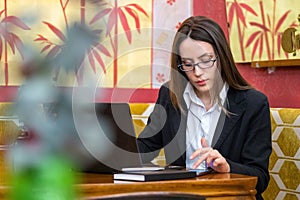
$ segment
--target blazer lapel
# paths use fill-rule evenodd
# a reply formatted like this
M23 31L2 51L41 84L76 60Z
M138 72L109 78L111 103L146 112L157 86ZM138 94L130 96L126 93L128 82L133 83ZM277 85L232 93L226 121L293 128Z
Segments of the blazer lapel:
M172 139L173 140L175 136L176 138L176 140L174 140L175 143L172 149L172 155L176 156L177 157L170 156L171 161L178 160L176 161L180 163L176 163L179 164L185 165L186 153L185 155L186 149L186 134L187 118L186 114L176 111L171 115L171 116L174 129L170 131ZM187 112L187 107L185 103L184 104L183 102L182 107L185 112ZM177 156L180 155L180 157Z
M183 113L182 113L178 116L180 116L180 120L178 120L178 122L180 121L180 125L178 129L179 138L178 136L176 137L181 139L177 140L176 139L179 151L179 152L182 156L181 157L183 163L185 163L186 158L186 154L185 153L181 154L182 152L186 152L186 133L187 119L187 115ZM183 103L182 106L183 110L187 113L187 107L185 103Z
M245 111L246 107L245 94L245 92L236 90L231 88L229 88L227 96L227 102L226 109L230 112L229 116L226 116L224 126L220 135L219 138L214 146L214 148L219 148L230 133L232 129Z

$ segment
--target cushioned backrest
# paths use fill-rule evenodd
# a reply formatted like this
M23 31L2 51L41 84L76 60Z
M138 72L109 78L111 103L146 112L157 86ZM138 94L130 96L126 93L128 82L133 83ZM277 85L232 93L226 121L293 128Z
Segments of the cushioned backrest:
M269 165L271 179L268 188L263 194L263 195L266 200L281 199L300 199L300 149L299 151L300 143L300 109L280 108L271 108L272 136L272 144L273 150L270 159L270 167ZM137 134L139 134L146 124L149 115L153 109L154 104L142 103L130 105ZM155 162L160 163L164 162L163 150L160 155L155 160Z
M265 199L300 199L300 149L299 151L300 143L300 109L280 108L271 108L272 134L272 146L273 150L270 159L270 167L269 165L271 179L269 185L267 189L263 194Z

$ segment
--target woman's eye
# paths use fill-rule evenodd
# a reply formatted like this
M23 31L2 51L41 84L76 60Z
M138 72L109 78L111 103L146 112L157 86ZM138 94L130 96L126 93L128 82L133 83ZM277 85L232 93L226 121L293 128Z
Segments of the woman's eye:
M212 61L210 60L202 60L204 61L200 61L205 64L206 64Z
M192 67L194 65L191 63L184 63L184 65L188 67Z

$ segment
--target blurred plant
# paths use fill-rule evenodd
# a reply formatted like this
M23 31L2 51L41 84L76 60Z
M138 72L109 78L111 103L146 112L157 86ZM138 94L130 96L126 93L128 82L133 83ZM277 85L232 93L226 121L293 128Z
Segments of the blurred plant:
M15 16L8 16L7 13L7 2L8 1L4 0L4 9L0 11L0 20L1 18L0 27L0 61L2 60L2 56L4 53L4 70L5 84L7 87L9 79L8 74L8 44L13 54L15 54L16 50L18 51L22 58L23 60L23 50L22 52L23 47L23 43L19 36L9 30L9 27L17 27L24 30L30 30L30 28L17 17ZM2 19L2 15L4 15L3 19Z
M106 56L111 57L111 55L107 48L101 44L97 38L99 38L102 31L99 29L90 30L90 33L74 32L77 34L90 34L97 37L93 38L91 37L90 43L88 44L87 48L84 47L85 54L81 54L81 57L68 58L71 59L75 59L76 66L72 67L73 71L74 71L77 78L78 83L81 84L82 82L82 75L79 71L80 67L84 67L84 59L87 57L91 67L95 74L96 72L96 65L95 60L100 65L104 73L106 73L106 67L101 56L102 53ZM60 57L60 58L64 55L64 51L67 51L77 49L80 43L73 41L68 40L64 33L58 28L54 25L48 22L44 21L43 23L48 26L49 29L59 38L62 43L61 44L57 44L46 37L38 33L38 37L34 40L44 45L41 51L41 53L48 51L47 57L51 58ZM64 18L66 28L67 32L72 32L70 29L68 19L66 14L66 10L69 2L69 0L65 1L64 4L62 0L59 0L62 10ZM86 26L85 19L85 0L80 0L81 10L81 14L80 27ZM57 66L55 75L53 80L57 80L59 74L60 68L65 66L59 65L61 66ZM63 62L59 64L64 64Z
M77 156L81 153L80 144L73 119L73 107L74 105L72 93L56 86L52 78L53 72L59 66L68 71L73 70L78 66L86 52L94 42L99 40L96 34L85 26L75 22L68 30L65 39L66 45L56 57L52 58L47 57L43 58L40 54L29 48L25 49L24 62L21 68L23 74L25 78L24 84L20 87L14 109L15 113L28 129L30 137L24 141L18 141L11 153L11 157L15 167L13 181L13 188L9 198L14 199L29 199L33 200L44 199L58 199L69 200L77 198L77 193L74 187L76 181L76 177L71 169L74 168L81 162L85 163L85 160L78 160ZM76 104L77 108L82 105ZM87 129L87 134L91 131Z

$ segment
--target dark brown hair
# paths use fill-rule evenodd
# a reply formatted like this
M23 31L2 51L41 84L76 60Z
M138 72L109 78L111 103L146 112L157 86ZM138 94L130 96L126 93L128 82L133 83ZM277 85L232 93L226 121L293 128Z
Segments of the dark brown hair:
M180 104L184 101L182 96L187 82L188 80L186 74L178 69L178 65L181 61L179 49L180 44L188 37L194 40L207 42L207 43L211 44L217 56L217 65L224 83L225 82L231 87L238 90L244 90L252 88L248 82L242 77L238 70L236 66L228 43L223 31L219 25L214 21L206 17L202 16L192 16L185 20L180 27L177 32L174 39L173 44L171 56L170 93L171 100L173 105L177 108L181 108Z

